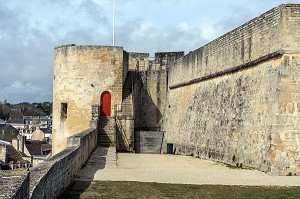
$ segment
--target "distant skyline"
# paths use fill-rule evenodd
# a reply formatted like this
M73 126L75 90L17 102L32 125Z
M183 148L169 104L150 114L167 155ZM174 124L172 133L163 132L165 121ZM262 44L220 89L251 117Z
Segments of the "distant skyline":
M52 101L52 89L54 54L54 47L65 44L88 45L112 45L112 20L113 0L32 0L28 1L18 0L0 0L0 102L6 99L10 103ZM257 0L220 0L216 1L201 0L116 0L115 13L115 46L123 46L125 51L150 53L152 57L155 52L174 51L182 51L186 53L199 47L269 10L281 4L290 3L300 3L300 0L271 0L267 1Z

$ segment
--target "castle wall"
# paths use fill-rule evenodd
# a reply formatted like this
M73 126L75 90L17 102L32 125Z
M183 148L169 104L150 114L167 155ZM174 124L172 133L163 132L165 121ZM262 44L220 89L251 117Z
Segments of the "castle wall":
M148 70L149 62L149 54L147 53L140 53L130 52L129 55L129 70L141 71L145 71Z
M284 175L288 172L299 173L300 143L298 139L300 132L297 125L300 121L297 107L299 102L298 95L299 47L300 5L283 5L269 11L219 38L179 59L174 66L170 66L169 79L169 88L164 115L166 119L164 123L165 137L165 142L175 143L175 153L189 154L221 161L239 166L255 167L261 170Z
M149 129L153 130L157 129L161 127L162 119L162 110L165 105L165 100L167 88L166 85L166 69L161 71L147 71L138 73L138 82L136 82L135 93L135 113L136 119L135 124L135 128L140 129Z
M276 93L278 77L278 61L273 60L261 64L250 69L241 71L230 75L223 76L200 83L178 88L170 91L168 96L169 102L169 106L166 111L167 122L165 128L167 133L166 138L167 142L171 143L175 143L176 153L200 156L200 157L223 161L227 163L257 167L271 166L271 164L265 154L270 150L270 144L272 129L272 125L275 125L274 117L276 113L277 94Z
M68 147L56 155L33 167L29 171L20 169L7 172L6 171L0 172L0 183L1 187L0 198L13 198L20 199L29 198L34 199L47 198L58 198L69 185L75 177L77 173L86 162L92 152L93 152L97 145L97 139L98 135L95 129L91 128L72 136L67 139Z
M184 55L184 52L167 52L163 53L155 53L155 60L149 63L149 68L145 71L139 71L136 76L135 93L135 100L134 98L135 106L135 118L136 116L135 125L135 129L154 130L160 130L162 126L163 118L163 111L165 107L168 83L168 73L167 68L176 60Z
M205 77L215 73L228 70L235 66L238 66L253 61L261 57L280 50L284 48L285 50L299 48L295 43L299 38L299 34L295 34L295 27L293 23L297 22L297 11L289 19L285 19L292 9L298 9L299 5L290 5L277 7L233 30L213 41L196 50L191 52L186 56L176 65L170 68L170 85L182 84L198 78ZM287 39L290 33L291 37Z
M273 132L270 146L270 151L268 155L272 163L272 171L276 172L280 174L282 173L284 174L288 172L300 174L300 125L300 78L300 52L296 53L286 54L282 57L279 72L279 80L277 86L277 106L275 107L277 112L274 118L276 123L272 127Z
M94 129L89 129L68 138L68 147L64 150L47 160L40 164L35 166L30 169L30 185L28 190L30 191L30 198L34 199L47 198L58 198L61 193L68 187L76 175L77 173L86 162L91 153L93 152L97 145L97 131Z
M88 129L92 120L92 110L100 106L100 100L101 94L105 91L109 91L112 97L111 109L111 113L114 114L114 109L115 105L120 105L122 100L122 85L126 71L126 65L124 68L123 48L119 47L95 46L86 46L66 45L55 48L54 74L53 89L53 144L52 153L55 154L67 147L66 141L68 137L76 133ZM67 114L62 116L63 109L66 109ZM63 103L68 106L63 107ZM96 110L93 110L93 115Z

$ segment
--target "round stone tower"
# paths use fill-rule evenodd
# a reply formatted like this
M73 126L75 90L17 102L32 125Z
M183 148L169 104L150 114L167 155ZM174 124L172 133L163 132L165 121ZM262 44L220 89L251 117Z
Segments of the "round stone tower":
M65 149L67 145L67 138L73 135L89 128L92 121L97 120L101 99L102 94L105 93L106 106L111 106L105 108L106 112L113 115L117 106L121 104L122 98L122 86L124 77L127 71L123 63L123 47L97 46L78 46L72 44L56 47L55 50L54 73L53 88L53 120L52 153L53 155Z

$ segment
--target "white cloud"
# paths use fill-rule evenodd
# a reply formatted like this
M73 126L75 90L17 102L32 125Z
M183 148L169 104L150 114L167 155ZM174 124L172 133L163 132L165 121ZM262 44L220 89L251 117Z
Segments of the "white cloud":
M13 103L25 101L46 100L51 102L53 71L54 47L68 43L102 45L110 45L112 38L112 0L34 0L28 1L16 0L12 1L0 0L0 100L6 99ZM240 25L246 21L286 1L232 0L217 1L201 0L149 0L145 1L137 0L116 0L116 44L123 46L126 51L133 51L148 52L152 53L160 51L188 51L197 49L211 40Z

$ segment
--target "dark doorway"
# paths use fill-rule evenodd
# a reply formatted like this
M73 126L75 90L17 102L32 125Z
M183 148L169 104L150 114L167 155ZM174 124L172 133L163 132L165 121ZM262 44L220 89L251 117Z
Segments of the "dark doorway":
M101 98L100 114L100 116L111 116L111 94L108 92L106 91L102 93Z

